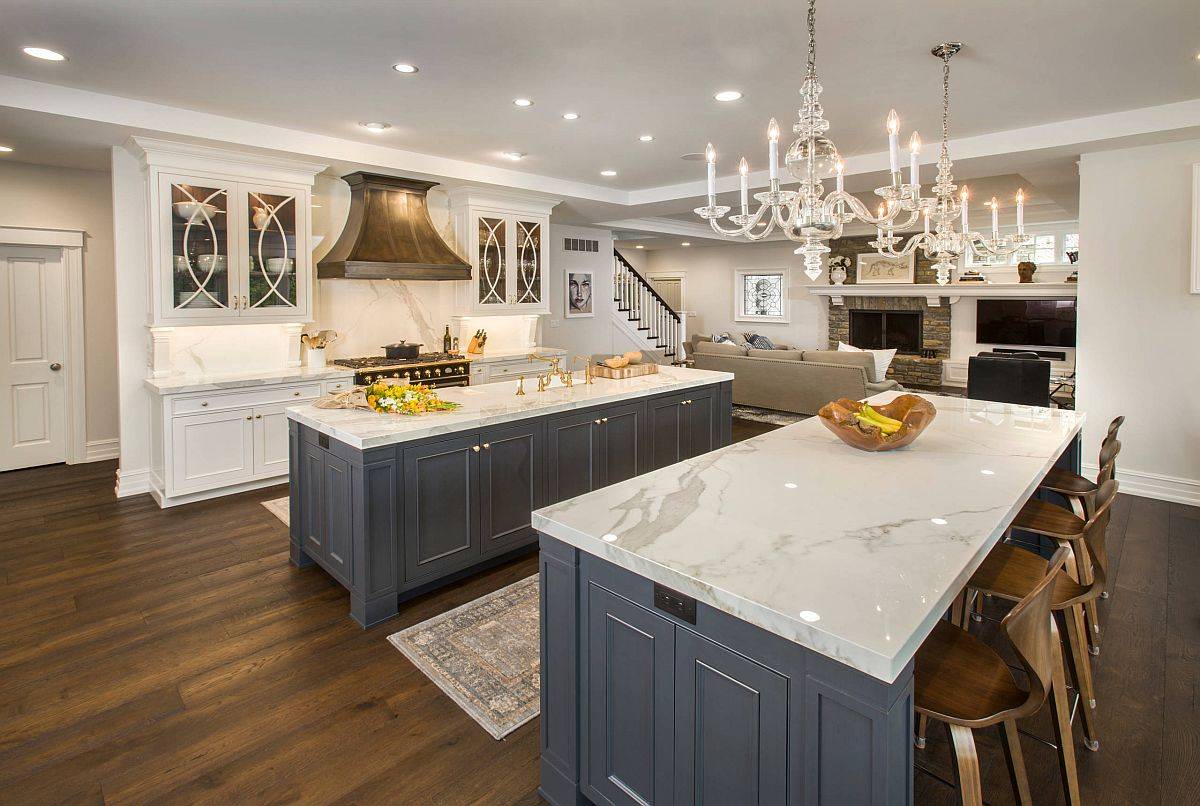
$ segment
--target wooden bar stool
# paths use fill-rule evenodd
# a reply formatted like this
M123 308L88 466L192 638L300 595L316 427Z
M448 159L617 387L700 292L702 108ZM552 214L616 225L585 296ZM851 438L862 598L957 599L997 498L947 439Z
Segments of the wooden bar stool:
M1086 519L1089 511L1088 507L1100 485L1105 481L1115 476L1115 462L1121 446L1115 431L1110 431L1102 442L1098 460L1099 470L1095 482L1061 467L1052 468L1040 485L1040 489L1057 493L1067 499L1074 513Z
M1010 527L1050 537L1072 548L1072 555L1067 567L1072 576L1083 586L1090 586L1094 580L1093 563L1087 551L1080 550L1088 522L1083 515L1070 512L1057 505L1036 499L1032 499L1023 506ZM1093 656L1100 653L1100 624L1096 602L1098 594L1085 602L1085 633L1088 638L1087 649ZM1101 451L1102 466L1098 478L1100 486L1112 479L1116 459L1120 452L1121 442L1109 437ZM1080 513L1094 512L1098 507L1098 485L1095 491L1084 496L1086 503L1079 506Z
M1016 721L1039 711L1049 696L1054 708L1053 724L1059 745L1067 750L1059 755L1066 802L1074 806L1080 802L1060 642L1051 609L1053 587L1066 561L1068 550L1060 548L1048 564L1035 556L1041 577L1004 618L999 628L1011 643L1027 675L1028 689L1020 687L1001 655L978 639L948 621L940 621L915 655L914 704L923 725L930 718L943 722L947 727L962 804L982 804L979 762L973 731L998 725L1014 793L1019 804L1032 804Z
M1111 506L1116 497L1118 483L1111 479L1102 484L1096 496L1096 510L1085 526L1082 545L1075 543L1076 556L1082 558L1085 551L1095 572L1092 581L1085 585L1075 580L1064 571L1057 573L1052 589L1051 607L1056 621L1068 638L1064 656L1067 660L1082 701L1082 718L1086 746L1094 752L1099 749L1095 710L1096 704L1095 692L1087 649L1087 634L1084 623L1084 607L1087 602L1094 602L1105 585L1107 569L1106 532ZM1001 543L990 553L968 583L968 589L1013 601L1023 602L1028 595L1043 582L1044 563L1038 555L1014 545Z

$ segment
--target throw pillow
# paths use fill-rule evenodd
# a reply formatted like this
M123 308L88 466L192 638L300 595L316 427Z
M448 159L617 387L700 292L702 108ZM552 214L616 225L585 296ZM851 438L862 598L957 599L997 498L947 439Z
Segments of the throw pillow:
M716 344L729 343L734 343L732 338L727 333L713 334L711 341Z
M897 351L896 349L882 350L864 350L848 344L839 341L838 350L845 352L868 352L872 354L875 365L875 377L870 380L877 383L886 380L886 373Z
M748 344L755 349L766 350L772 350L776 349L772 341L766 336L747 332L744 336Z

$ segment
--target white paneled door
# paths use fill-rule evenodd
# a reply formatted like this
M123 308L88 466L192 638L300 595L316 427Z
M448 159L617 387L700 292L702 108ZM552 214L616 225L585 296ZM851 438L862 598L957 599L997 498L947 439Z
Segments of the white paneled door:
M0 471L67 461L67 381L63 365L67 350L65 311L65 274L61 249L44 247L0 245L0 424Z

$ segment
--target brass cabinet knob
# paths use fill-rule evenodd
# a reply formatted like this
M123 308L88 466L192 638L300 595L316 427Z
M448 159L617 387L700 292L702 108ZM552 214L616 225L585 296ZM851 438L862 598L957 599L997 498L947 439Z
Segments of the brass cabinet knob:
M474 445L476 446L472 446L472 450L477 453L480 452L481 449L479 445Z
M255 419L262 419L262 415L261 414L259 415L255 415Z
M601 424L601 419L595 419L593 423L597 425Z
M293 396L298 397L302 394L301 393L300 391L295 391L293 394Z
M245 419L247 421L251 421L252 419L252 417L250 416L246 416Z
M607 417L603 417L600 421L602 423L606 423L608 422L608 418Z
M482 446L484 450L489 450L490 448L490 443L485 442Z
M209 404L209 402L207 401L203 401L200 403L201 407L207 407Z

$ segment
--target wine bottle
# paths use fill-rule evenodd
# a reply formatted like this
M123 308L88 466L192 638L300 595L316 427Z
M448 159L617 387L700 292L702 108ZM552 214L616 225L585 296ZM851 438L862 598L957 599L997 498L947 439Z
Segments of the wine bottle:
M445 328L445 332L443 338L443 352L450 353L452 348L452 338L449 325L447 324Z

